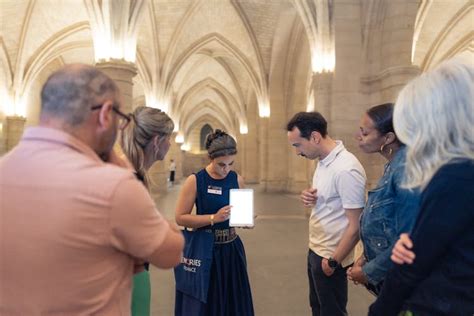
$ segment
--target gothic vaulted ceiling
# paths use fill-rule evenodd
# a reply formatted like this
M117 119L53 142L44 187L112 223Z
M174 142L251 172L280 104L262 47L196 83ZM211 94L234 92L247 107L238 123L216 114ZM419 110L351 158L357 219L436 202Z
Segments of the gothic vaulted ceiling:
M137 12L119 17L128 20L136 34L136 64L139 74L135 77L133 94L136 105L142 103L167 110L177 123L180 131L185 137L194 129L199 129L207 122L216 127L224 127L235 134L246 129L250 104L255 103L259 110L268 105L268 81L275 67L280 67L275 56L287 52L291 37L297 35L305 41L314 39L307 13L323 4L337 6L337 0L137 0L121 1L115 0L113 13ZM29 114L28 94L34 82L62 64L77 62L93 64L95 55L93 36L98 36L96 27L98 7L107 0L0 0L0 91L2 115L8 114L7 104L12 102ZM425 0L419 2L414 34L413 63L425 70L450 54L473 44L473 5L471 1L459 0ZM376 7L379 0L353 1L364 9ZM383 19L384 10L373 10L374 14L369 19ZM280 30L298 27L303 35Z

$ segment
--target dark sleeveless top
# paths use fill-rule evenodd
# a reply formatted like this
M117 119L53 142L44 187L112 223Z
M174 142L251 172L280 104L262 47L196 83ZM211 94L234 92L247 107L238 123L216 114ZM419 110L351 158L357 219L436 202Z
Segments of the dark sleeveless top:
M207 173L206 169L201 170L195 174L197 182L196 202L197 212L198 215L210 214L214 214L221 208L229 204L229 195L230 189L239 188L237 172L230 171L226 177L218 180L213 178ZM213 226L209 225L201 228L202 229L207 229L211 228L216 229L224 229L229 228L229 220L223 222L214 224Z

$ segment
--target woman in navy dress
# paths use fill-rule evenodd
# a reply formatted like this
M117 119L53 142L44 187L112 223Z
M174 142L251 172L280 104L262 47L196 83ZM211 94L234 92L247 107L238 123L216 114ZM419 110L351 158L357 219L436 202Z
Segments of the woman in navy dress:
M244 247L234 228L229 226L229 217L231 209L229 205L229 190L236 188L242 188L244 184L242 177L232 170L237 151L235 140L225 132L217 130L207 137L206 144L210 162L205 168L187 178L180 193L176 210L176 222L182 226L195 229L204 229L214 234L213 257L207 299L206 303L177 290L176 294L175 315L190 316L194 315L205 316L241 316L254 315L251 291L247 271L246 257ZM194 204L196 204L196 215L191 214Z

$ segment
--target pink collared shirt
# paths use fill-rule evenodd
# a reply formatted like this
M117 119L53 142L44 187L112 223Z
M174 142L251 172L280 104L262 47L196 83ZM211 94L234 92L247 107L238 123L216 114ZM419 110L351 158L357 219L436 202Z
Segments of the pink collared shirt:
M0 160L0 315L129 315L131 307L131 285L133 273L134 258L147 258L160 247L170 227L158 211L144 186L136 179L131 171L104 162L84 143L70 135L55 129L37 127L26 129L20 144Z

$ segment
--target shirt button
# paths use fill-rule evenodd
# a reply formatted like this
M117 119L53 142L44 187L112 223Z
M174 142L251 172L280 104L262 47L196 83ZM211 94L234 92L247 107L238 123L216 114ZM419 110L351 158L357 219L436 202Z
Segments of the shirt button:
M378 245L380 248L381 244L382 243L377 243L377 247Z

